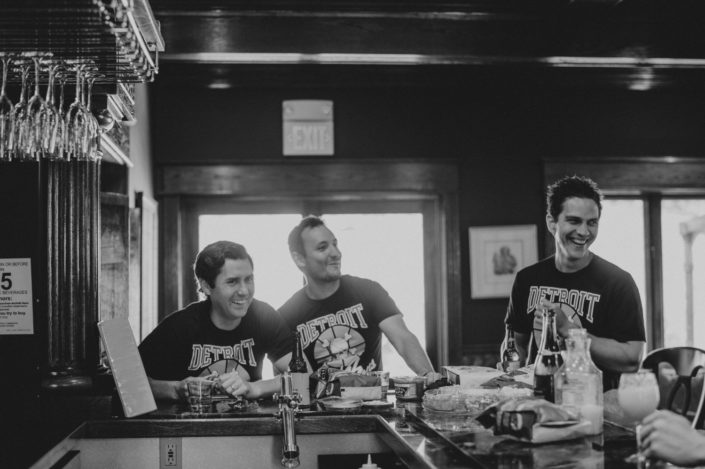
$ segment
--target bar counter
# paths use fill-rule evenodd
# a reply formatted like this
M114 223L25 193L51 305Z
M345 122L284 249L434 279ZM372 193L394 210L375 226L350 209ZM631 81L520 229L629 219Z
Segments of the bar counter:
M299 411L295 426L303 467L316 467L303 458L314 453L394 453L397 459L392 467L453 469L470 467L485 468L542 468L546 467L609 468L636 468L623 460L636 449L634 434L629 428L607 420L601 435L538 445L521 442L507 436L497 436L480 425L472 416L430 411L417 402L396 402L390 394L391 407L381 409L364 407L348 410L329 410L314 402L311 408ZM199 415L189 412L185 404L160 402L157 410L137 418L87 422L35 464L34 468L91 467L84 465L60 464L70 451L79 452L71 443L82 439L101 438L111 442L121 439L162 439L172 437L198 439L198 448L214 453L254 454L265 446L270 455L281 451L282 421L277 417L278 407L271 399L248 404L245 408L234 408L232 399L214 402L213 412ZM263 462L248 467L278 467L270 461L255 459ZM364 435L380 435L380 441L366 440ZM330 467L323 464L319 456L317 467ZM666 466L657 462L649 467ZM189 467L184 455L184 468ZM267 436L268 440L252 439ZM238 464L228 467L247 467ZM336 463L337 469L344 467Z

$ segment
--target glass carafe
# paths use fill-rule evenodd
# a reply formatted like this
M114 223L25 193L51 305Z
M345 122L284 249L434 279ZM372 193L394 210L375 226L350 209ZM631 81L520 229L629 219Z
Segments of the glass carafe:
M564 364L559 372L556 395L556 402L583 419L591 422L591 434L600 434L603 429L603 396L602 373L593 362L589 353L591 340L588 336L585 329L570 329L569 337L566 341L566 356Z

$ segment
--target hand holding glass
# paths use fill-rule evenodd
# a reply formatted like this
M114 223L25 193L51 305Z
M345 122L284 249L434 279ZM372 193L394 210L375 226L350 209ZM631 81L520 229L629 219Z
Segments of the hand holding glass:
M650 371L646 370L639 370L638 372L632 373L623 373L620 378L618 393L618 401L620 406L624 411L626 415L637 422L635 430L637 441L637 453L627 459L632 462L635 461L642 463L645 458L641 452L640 447L640 435L641 421L648 415L657 409L659 401L659 389L657 381L654 374Z

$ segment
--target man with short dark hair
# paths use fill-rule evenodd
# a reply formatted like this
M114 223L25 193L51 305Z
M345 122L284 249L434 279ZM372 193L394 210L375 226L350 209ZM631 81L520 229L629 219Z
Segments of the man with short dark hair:
M155 399L185 400L188 396L187 381L197 379L215 379L222 392L234 396L242 395L250 399L268 396L279 390L279 379L262 380L262 363L266 353L278 372L286 371L291 357L292 343L291 334L278 313L269 305L254 298L254 279L252 259L243 246L229 241L218 241L207 246L199 253L194 264L194 272L201 292L206 298L168 316L140 344L139 349Z
M639 366L645 342L645 334L641 302L637 286L629 273L591 252L589 248L597 237L602 207L602 195L596 184L588 178L573 176L563 178L548 187L546 224L555 241L555 254L518 272L514 282L505 321L515 332L517 347L523 361L527 356L527 347L531 333L540 331L540 327L534 326L535 314L542 306L556 313L557 332L566 339L570 328L586 328L591 341L590 353L594 362L603 372L604 390L617 388L620 373L636 370Z
M288 241L292 259L305 276L307 284L292 296L279 310L290 329L300 332L305 354L313 370L323 367L356 371L369 371L381 368L381 334L384 333L412 370L432 382L440 377L435 371L417 337L409 331L398 308L390 296L376 281L341 274L341 254L336 238L320 218L308 215L290 233Z

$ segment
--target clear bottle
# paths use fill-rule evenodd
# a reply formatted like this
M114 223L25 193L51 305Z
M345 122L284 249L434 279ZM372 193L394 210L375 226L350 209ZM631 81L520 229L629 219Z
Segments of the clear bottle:
M310 374L303 354L300 333L296 330L294 337L295 344L292 353L292 357L289 363L289 369L292 379L292 386L294 391L299 393L301 399L300 406L305 407L310 406L311 402L310 393Z
M550 402L555 402L555 379L563 360L557 338L555 313L544 309L542 313L542 329L541 342L534 367L534 395L542 398Z
M502 354L502 366L504 371L508 373L516 370L521 367L521 362L519 353L516 347L514 332L510 325L508 323L506 326L507 333L506 346Z
M571 329L566 344L566 360L564 365L561 369L558 381L557 403L570 411L580 415L582 419L590 421L592 425L590 434L600 434L603 430L603 394L602 373L593 362L589 354L591 340L587 335L586 329Z

